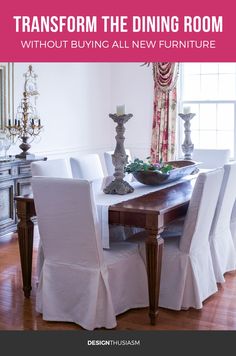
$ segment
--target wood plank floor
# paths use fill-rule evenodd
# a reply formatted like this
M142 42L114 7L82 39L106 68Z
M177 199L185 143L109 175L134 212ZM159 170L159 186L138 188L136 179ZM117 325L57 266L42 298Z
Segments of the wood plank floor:
M16 234L14 234L0 239L0 330L77 330L82 329L74 323L54 322L47 322L42 320L42 316L35 311L35 292L36 288L35 269L35 265L38 241L37 236L34 241L34 247L32 293L30 299L25 299L23 295L18 243ZM131 310L117 317L118 324L116 330L216 330L236 330L236 272L226 273L226 281L223 285L219 287L219 291L205 302L203 310L197 310L191 309L187 311L180 311L176 312L160 308L159 318L156 326L150 326L147 314L147 308Z

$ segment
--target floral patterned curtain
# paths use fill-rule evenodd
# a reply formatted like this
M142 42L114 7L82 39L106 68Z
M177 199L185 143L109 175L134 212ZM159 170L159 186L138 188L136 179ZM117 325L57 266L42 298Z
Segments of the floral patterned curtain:
M174 159L175 147L176 118L176 85L178 74L178 64L166 62L167 63L153 63L154 94L154 107L152 131L151 152L151 159L154 164L161 160L166 161Z

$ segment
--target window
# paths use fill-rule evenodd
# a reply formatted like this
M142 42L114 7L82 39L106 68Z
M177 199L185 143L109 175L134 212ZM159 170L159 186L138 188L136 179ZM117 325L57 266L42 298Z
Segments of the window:
M184 106L191 106L191 112L197 114L191 121L191 138L195 148L200 148L204 149L213 148L229 148L231 152L231 158L236 157L236 63L184 63L181 65L180 84L180 101L179 112L183 112ZM183 136L183 125L180 125L180 140ZM182 119L180 124L183 124Z

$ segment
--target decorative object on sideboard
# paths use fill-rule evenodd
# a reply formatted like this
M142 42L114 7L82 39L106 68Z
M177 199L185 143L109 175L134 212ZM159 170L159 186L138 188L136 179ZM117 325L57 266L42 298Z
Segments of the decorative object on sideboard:
M21 102L17 108L16 117L13 124L9 118L7 128L10 139L15 143L19 138L22 142L19 146L22 151L20 154L16 155L16 158L24 159L28 156L35 156L27 151L31 148L30 143L37 137L38 137L43 127L41 124L41 121L38 115L36 106L37 100L39 93L37 89L37 84L36 80L37 76L30 65L27 72L24 75L25 79L24 86L23 98Z
M11 160L11 156L10 158L7 154L7 150L8 151L11 145L11 141L8 136L7 132L4 130L0 130L0 162L5 162ZM2 154L2 151L4 151L4 154Z
M117 108L117 114L109 114L109 117L117 124L116 129L117 135L115 136L116 142L116 147L113 155L112 156L112 162L115 168L114 177L115 178L103 191L107 194L117 194L122 195L133 192L134 188L126 181L124 180L125 174L124 170L126 165L128 162L128 157L125 151L124 144L125 137L124 136L125 129L124 124L134 116L131 114L125 114L125 106L120 104Z
M184 141L181 147L184 154L184 159L189 160L193 159L192 158L192 154L194 149L194 145L191 140L191 128L190 130L191 124L190 122L192 119L196 114L195 113L191 113L191 108L189 107L185 107L183 111L185 111L183 113L179 113L179 115L184 122L184 124L185 132L184 130L185 137Z

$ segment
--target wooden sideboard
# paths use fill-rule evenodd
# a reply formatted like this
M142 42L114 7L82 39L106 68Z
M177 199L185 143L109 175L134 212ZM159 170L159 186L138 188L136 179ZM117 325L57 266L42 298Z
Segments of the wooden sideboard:
M20 159L14 159L10 161L0 161L0 237L6 234L17 230L17 218L14 197L19 195L23 195L31 193L31 185L30 181L31 177L31 171L30 166L31 162L41 160L47 160L43 157L36 157L33 159L28 160Z

